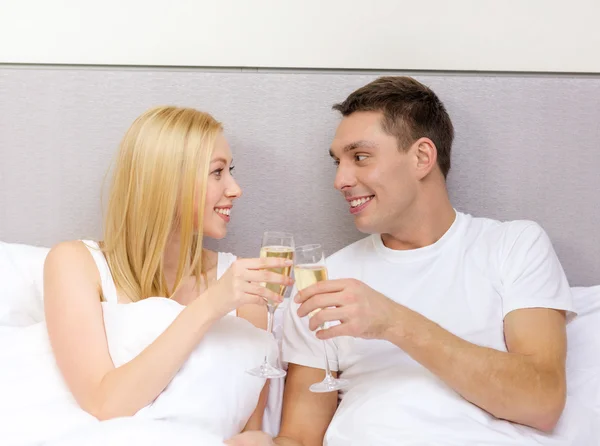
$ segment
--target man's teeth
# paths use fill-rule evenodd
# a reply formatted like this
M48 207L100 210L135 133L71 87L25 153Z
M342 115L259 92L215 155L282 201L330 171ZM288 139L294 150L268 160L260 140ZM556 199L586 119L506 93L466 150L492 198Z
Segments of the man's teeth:
M365 197L367 198L364 198L353 200L350 202L351 207L357 207L371 200L374 197Z
M231 211L230 209L224 208L217 208L214 210L218 213L229 216Z

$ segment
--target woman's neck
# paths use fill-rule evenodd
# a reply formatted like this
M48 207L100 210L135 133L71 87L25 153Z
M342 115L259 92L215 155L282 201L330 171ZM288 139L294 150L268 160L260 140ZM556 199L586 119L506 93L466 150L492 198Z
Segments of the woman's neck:
M179 233L173 233L169 238L163 256L164 272L168 282L170 285L174 283L178 268L181 249L181 238ZM202 253L203 271L207 272L215 268L217 263L217 253L202 248ZM186 263L183 278L185 278L193 275L190 270L189 259L187 265Z
M169 273L175 274L178 268L181 246L181 238L179 232L175 232L170 235L166 245L165 250L163 254L163 259L164 271L166 275ZM189 268L186 264L186 270Z

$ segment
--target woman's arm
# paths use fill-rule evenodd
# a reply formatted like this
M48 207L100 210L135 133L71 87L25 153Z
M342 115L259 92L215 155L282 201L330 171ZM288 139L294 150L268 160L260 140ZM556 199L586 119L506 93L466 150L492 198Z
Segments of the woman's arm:
M278 283L279 278L268 272L256 269L281 266L268 261L251 259L236 262L227 273L224 281L208 290L184 309L167 329L151 344L136 357L122 366L115 368L110 356L105 333L102 309L100 301L100 276L93 259L85 246L79 241L62 243L53 248L48 255L44 269L44 292L46 319L50 340L58 366L78 404L89 413L102 420L122 416L132 415L155 399L169 383L213 323L229 311L251 302L259 302L266 297L278 299L273 293L253 283L263 281Z
M57 363L74 397L83 409L101 420L122 416L132 415L155 399L169 383L200 340L213 323L221 317L208 299L197 299L182 311L172 324L150 345L135 358L121 367L115 368L110 356L105 332L100 296L100 277L94 261L87 249L80 241L62 243L53 248L46 259L44 270L44 292L46 319L50 339Z

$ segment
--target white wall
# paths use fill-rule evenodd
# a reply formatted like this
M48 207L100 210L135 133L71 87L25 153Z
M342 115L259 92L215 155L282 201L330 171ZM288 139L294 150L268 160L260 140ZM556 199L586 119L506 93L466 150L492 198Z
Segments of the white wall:
M0 0L0 63L24 63L183 66L393 69L418 70L461 70L563 72L600 72L600 0L347 0L104 0L100 1L68 0Z

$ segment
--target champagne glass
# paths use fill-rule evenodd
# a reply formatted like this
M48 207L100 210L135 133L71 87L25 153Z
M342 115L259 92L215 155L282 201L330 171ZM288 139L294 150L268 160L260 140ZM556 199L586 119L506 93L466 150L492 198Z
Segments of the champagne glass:
M327 270L325 263L325 258L323 248L318 244L312 244L299 247L295 250L295 262L294 271L297 289L302 290L320 281L324 281L328 279ZM339 390L347 386L350 382L345 379L334 378L330 370L328 358L326 342L323 341L325 364L325 377L323 381L310 385L311 392L321 393ZM322 309L315 309L309 315L310 318ZM326 324L322 324L319 328L324 329Z
M267 231L263 235L262 243L260 253L261 258L268 257L266 258L275 257L293 260L294 252L294 239L292 234L281 232L271 232ZM286 372L277 366L269 364L268 359L268 354L265 353L264 361L261 365L246 372L252 375L263 378L282 378L286 376ZM268 317L268 325L267 329L268 333L272 335L274 313L279 303L267 299ZM283 297L287 287L285 285L262 283L260 284ZM291 272L291 266L287 267L269 269L272 271L289 277Z

